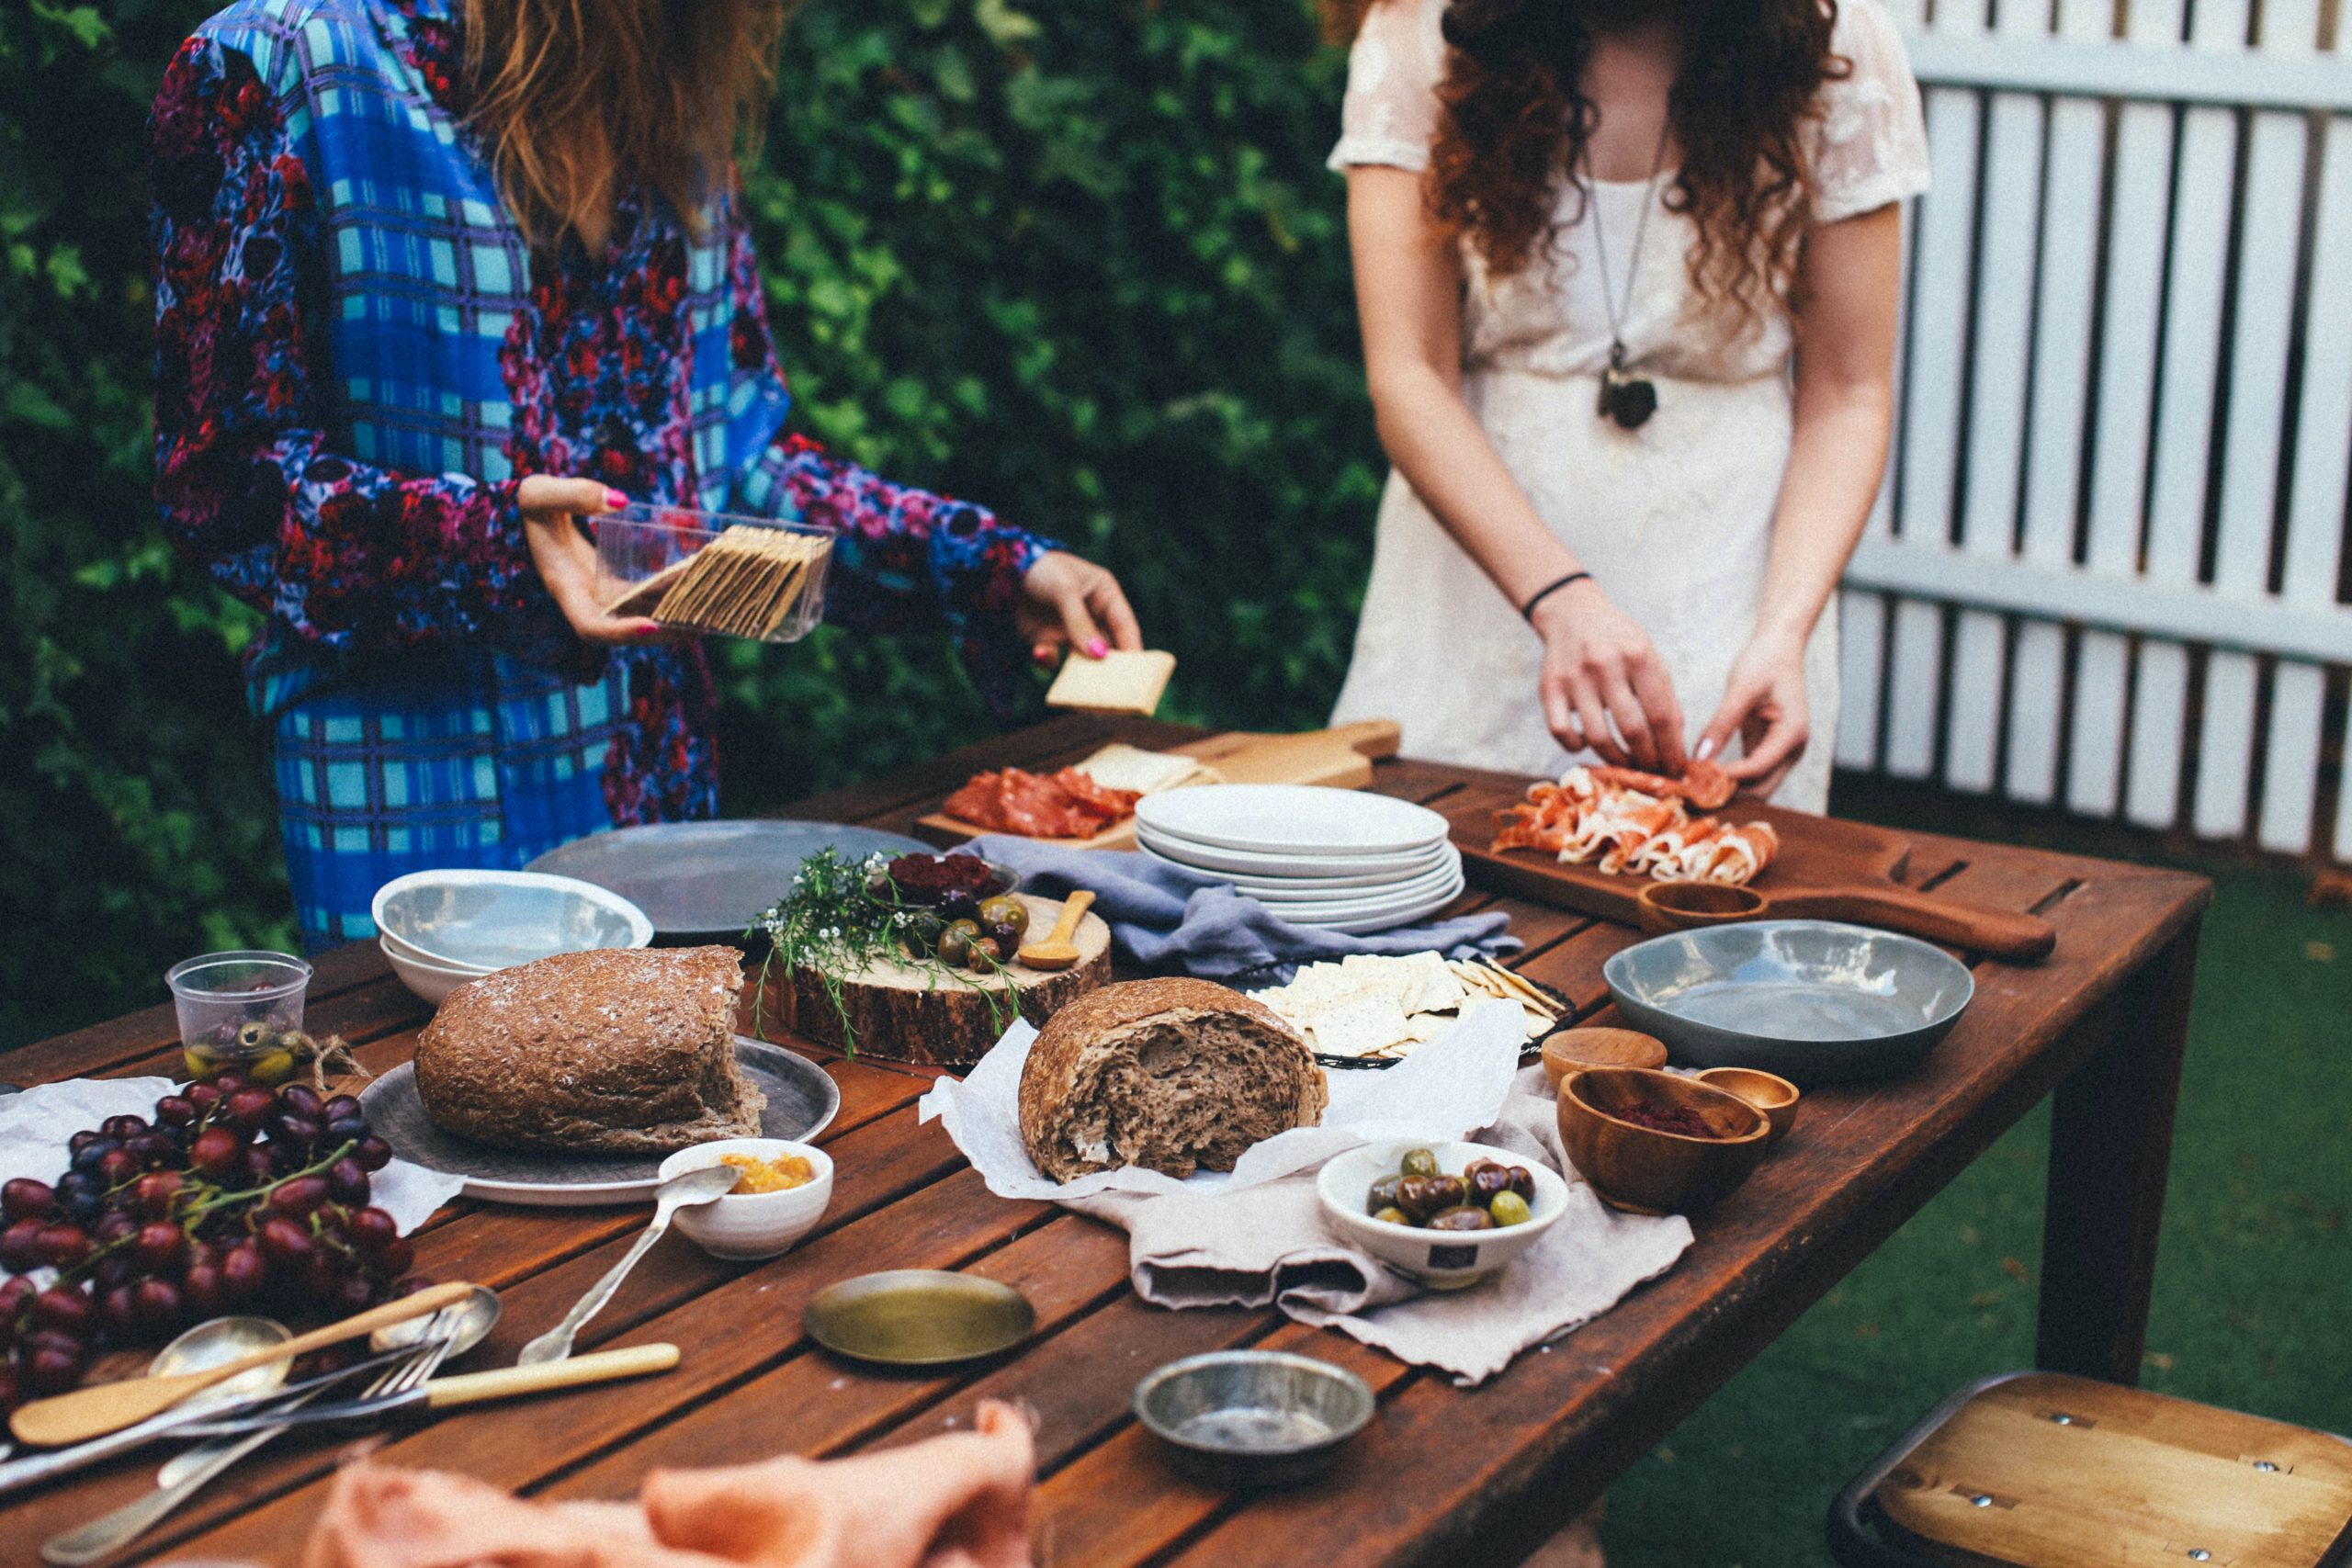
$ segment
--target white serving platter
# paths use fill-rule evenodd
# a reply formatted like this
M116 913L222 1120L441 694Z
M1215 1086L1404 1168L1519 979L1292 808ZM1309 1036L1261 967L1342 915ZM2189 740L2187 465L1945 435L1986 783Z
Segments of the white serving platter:
M1193 870L1227 878L1250 876L1269 880L1368 877L1374 883L1419 874L1444 863L1452 847L1442 842L1400 853L1358 854L1268 854L1221 849L1168 837L1138 828L1137 846L1161 859Z
M1164 839L1224 850L1292 856L1402 854L1426 851L1449 837L1445 818L1425 807L1382 795L1321 786L1276 784L1221 784L1198 786L1144 797L1136 807L1138 827Z

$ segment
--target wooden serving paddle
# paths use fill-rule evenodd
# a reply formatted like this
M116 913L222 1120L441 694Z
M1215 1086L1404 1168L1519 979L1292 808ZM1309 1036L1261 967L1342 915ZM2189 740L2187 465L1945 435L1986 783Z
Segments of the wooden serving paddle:
M1018 962L1035 970L1054 971L1067 968L1076 963L1080 955L1073 939L1080 922L1096 896L1091 889L1077 889L1068 897L1052 931L1043 942L1022 946L1017 953Z
M1685 925L1748 919L1813 919L1868 925L2018 963L2045 957L2055 945L2054 929L2039 916L1970 903L1940 893L1926 894L1899 881L1911 853L1910 840L1890 829L1736 800L1714 816L1729 822L1769 821L1780 838L1780 853L1760 875L1740 891L1757 896L1756 908L1696 909ZM1592 864L1564 864L1541 849L1494 850L1494 811L1520 798L1516 793L1471 788L1442 803L1472 885L1487 891L1513 894L1626 924L1643 923L1643 891L1656 885L1641 875L1604 874Z
M424 1315L466 1300L475 1286L453 1281L427 1289L215 1367L171 1376L134 1378L91 1386L23 1404L10 1419L10 1429L17 1439L34 1446L59 1447L105 1436L159 1414L192 1395L254 1368L368 1335L380 1328Z

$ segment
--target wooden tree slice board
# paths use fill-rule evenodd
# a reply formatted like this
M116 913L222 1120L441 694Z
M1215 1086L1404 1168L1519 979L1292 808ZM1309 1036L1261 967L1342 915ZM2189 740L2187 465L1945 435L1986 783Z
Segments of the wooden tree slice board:
M1893 829L1736 800L1717 815L1735 823L1762 819L1780 835L1780 853L1750 886L1767 901L1758 919L1815 919L1871 926L2016 961L2039 960L2054 945L2054 930L2035 915L1976 906L1920 892L1901 885L1911 847L1908 839ZM1512 894L1626 924L1638 924L1638 896L1651 878L1609 874L1591 865L1565 864L1543 850L1494 851L1494 813L1521 797L1490 791L1466 791L1442 803L1474 886Z
M1069 969L1044 973L1016 963L989 976L966 971L945 974L888 961L841 979L838 1010L826 987L809 971L771 976L765 1003L782 1026L820 1043L880 1060L953 1067L974 1066L1018 1014L1039 1027L1060 1007L1111 981L1110 931L1100 916L1085 915L1074 938L1080 960ZM1051 929L1062 902L1016 893L1031 912L1031 933L1040 935Z
M1357 789L1371 784L1374 761L1396 755L1400 736L1399 726L1393 720L1368 720L1334 728L1289 734L1227 732L1166 749L1169 753L1191 756L1215 768L1225 782L1236 784L1292 784ZM946 815L943 809L918 819L914 832L934 845L951 846L991 830ZM1127 850L1136 847L1134 824L1131 818L1091 837L1040 840L1062 847L1094 850Z

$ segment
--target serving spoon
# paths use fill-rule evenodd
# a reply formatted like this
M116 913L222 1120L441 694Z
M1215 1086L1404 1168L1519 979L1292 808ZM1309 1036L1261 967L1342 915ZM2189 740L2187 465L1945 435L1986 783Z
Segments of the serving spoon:
M1041 942L1020 947L1017 961L1034 970L1047 971L1065 969L1076 964L1080 954L1073 939L1080 922L1096 896L1091 889L1078 889L1070 894L1049 934Z
M605 1276L593 1285L554 1327L527 1343L519 1354L517 1367L527 1367L569 1358L579 1329L609 1302L631 1269L669 1227L676 1209L714 1201L733 1188L742 1176L738 1168L722 1163L679 1174L657 1190L654 1217L634 1245Z
M381 1327L434 1313L469 1298L475 1286L453 1281L422 1291L313 1331L264 1347L213 1366L162 1377L141 1377L91 1386L23 1404L11 1418L10 1428L19 1440L38 1446L58 1447L106 1436L156 1416L195 1394L256 1368L368 1335Z

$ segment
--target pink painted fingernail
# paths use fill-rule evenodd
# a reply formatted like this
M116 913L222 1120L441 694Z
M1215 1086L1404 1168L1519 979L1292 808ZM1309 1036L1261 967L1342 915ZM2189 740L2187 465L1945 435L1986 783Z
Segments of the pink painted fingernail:
M1709 760L1716 750L1716 741L1712 738L1703 738L1698 745L1694 753L1694 760L1702 761Z
M1085 650L1090 658L1100 660L1105 657L1110 650L1108 645L1103 639L1097 637L1088 642Z
M650 640L659 636L662 628L658 623L649 623L639 628L636 634L640 640Z
M629 498L619 491L607 487L605 493L605 506L610 510L618 511L631 504Z

